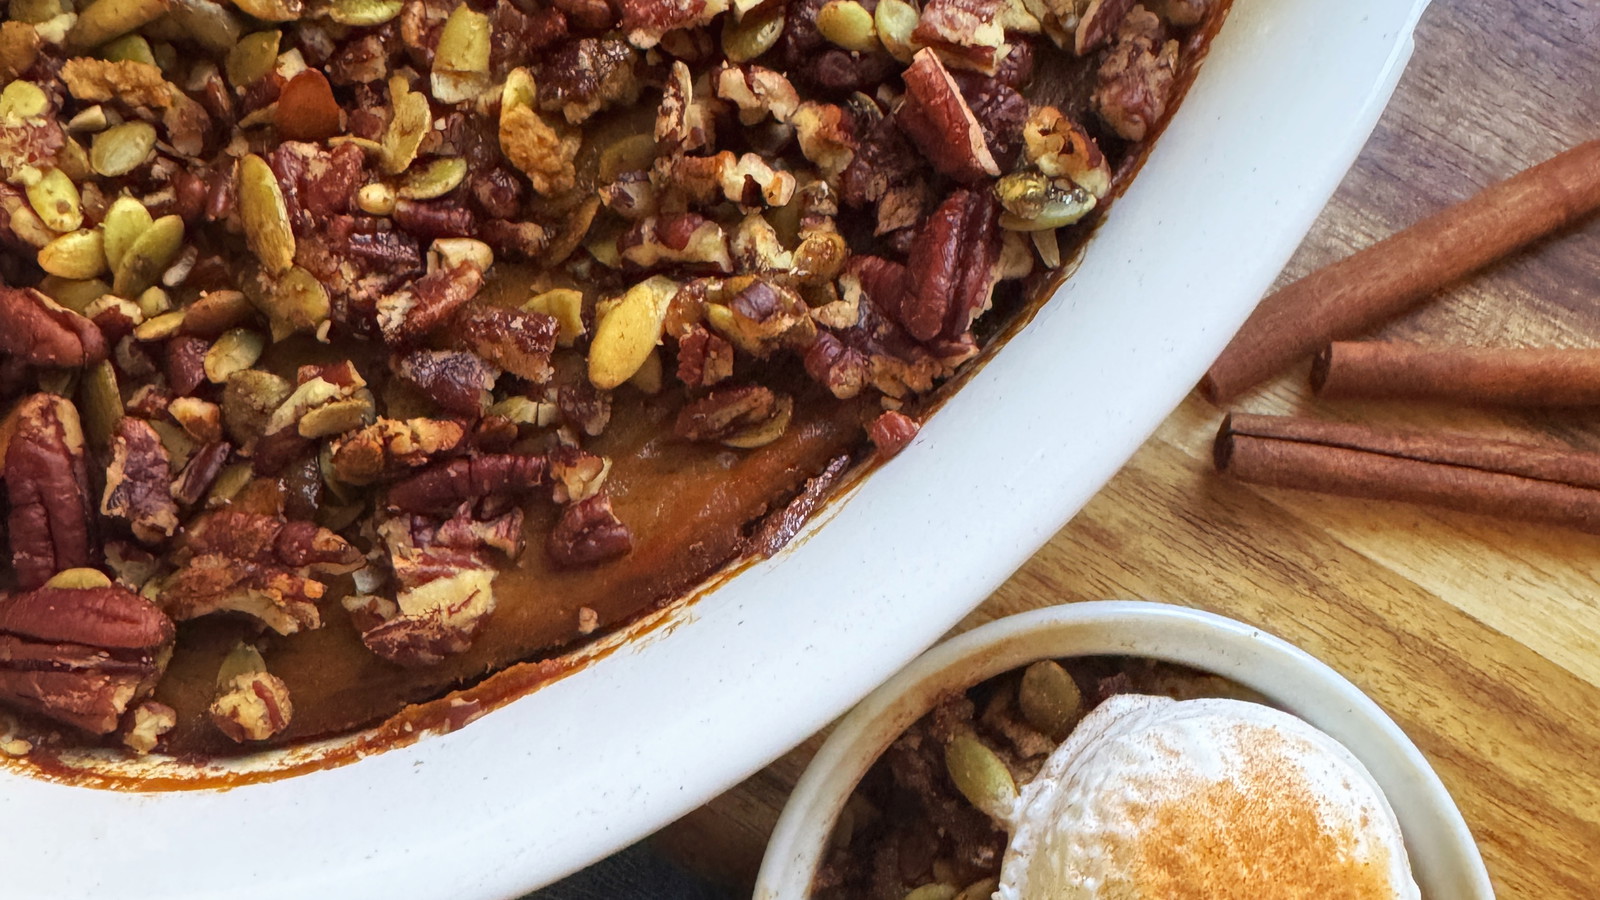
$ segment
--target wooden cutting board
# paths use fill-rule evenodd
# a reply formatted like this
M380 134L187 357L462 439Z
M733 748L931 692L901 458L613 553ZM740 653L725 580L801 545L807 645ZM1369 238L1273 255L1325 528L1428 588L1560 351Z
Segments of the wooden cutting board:
M1192 395L1083 511L960 627L1043 605L1100 598L1149 598L1187 604L1245 620L1307 649L1354 681L1393 716L1436 767L1478 839L1497 890L1503 897L1600 897L1600 537L1389 503L1341 499L1223 482L1210 471L1210 442L1223 412ZM1600 133L1600 3L1595 0L1435 0L1416 34L1416 53L1373 138L1282 276L1287 281L1327 264L1497 180ZM1434 303L1384 329L1385 336L1438 344L1600 347L1600 221L1590 221L1441 294ZM656 837L658 848L729 885L749 887L776 814L815 746L816 738ZM1233 405L1233 409L1536 436L1600 450L1600 409L1528 414L1398 404L1326 403L1309 399L1304 366Z

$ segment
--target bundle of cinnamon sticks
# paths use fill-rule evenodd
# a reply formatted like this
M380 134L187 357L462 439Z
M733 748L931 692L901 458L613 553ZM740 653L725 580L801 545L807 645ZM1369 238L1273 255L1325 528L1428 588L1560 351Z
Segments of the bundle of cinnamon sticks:
M1395 341L1349 341L1422 302L1446 286L1547 235L1576 224L1600 209L1600 139L1580 145L1268 296L1206 374L1199 388L1212 401L1221 404L1312 353L1311 383L1315 393L1324 398L1412 399L1509 406L1570 407L1600 405L1600 349L1429 348ZM1398 431L1295 417L1234 414L1225 417L1215 443L1216 471L1244 481L1355 496L1435 504L1464 511L1564 525L1600 534L1600 454L1451 433Z

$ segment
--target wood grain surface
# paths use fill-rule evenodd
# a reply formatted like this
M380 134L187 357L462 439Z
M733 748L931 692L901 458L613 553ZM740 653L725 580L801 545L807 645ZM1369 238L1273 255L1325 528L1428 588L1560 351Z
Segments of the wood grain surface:
M1224 482L1212 473L1209 447L1222 412L1192 395L1083 511L960 627L1042 605L1100 598L1147 598L1186 604L1246 620L1301 646L1347 676L1389 711L1433 763L1467 818L1501 897L1600 897L1600 537L1396 504L1327 497ZM1600 136L1600 3L1595 0L1435 0L1416 33L1416 53L1375 135L1281 277L1297 278L1571 145ZM1490 346L1600 346L1600 221L1589 221L1440 294L1430 305L1385 327L1383 336L1430 343ZM732 886L749 887L776 814L819 739L814 739L656 837L656 846ZM1600 450L1600 410L1521 413L1406 404L1313 401L1303 366L1233 404L1232 408L1537 438Z

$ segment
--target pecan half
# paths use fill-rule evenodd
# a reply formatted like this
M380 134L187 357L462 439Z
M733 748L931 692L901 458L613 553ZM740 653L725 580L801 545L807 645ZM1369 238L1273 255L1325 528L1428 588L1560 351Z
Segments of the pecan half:
M90 496L82 428L77 410L67 399L49 394L35 394L24 400L14 413L14 432L4 452L4 476L10 508L8 527L18 585L25 589L38 587L60 570L93 565L96 561L93 508Z
M14 288L0 285L0 320L6 324L0 331L0 355L10 355L34 365L76 368L91 365L107 358L108 349L100 330L87 318L61 306L37 290L30 288Z
M137 540L147 544L155 544L172 535L178 527L178 510L170 489L172 478L170 459L159 435L147 420L125 416L117 423L112 443L112 457L106 471L106 484L100 507L102 515L127 520Z
M982 127L951 74L934 51L925 49L918 52L904 74L906 89L905 101L896 114L897 123L926 156L936 170L959 180L973 182L987 176L999 176L1000 168L990 149Z
M940 206L919 231L908 262L909 290L897 310L897 318L912 336L924 342L940 337L953 338L965 332L978 313L987 308L996 278L995 267L999 257L998 208L990 192L957 190Z
M463 502L493 495L522 495L546 485L546 461L543 456L518 454L492 454L438 464L394 484L388 492L387 503L390 508L401 511L428 514L448 514Z
M173 623L149 601L124 588L113 585L101 576L104 585L79 588L47 586L0 599L0 701L96 734L114 732L129 707L148 694L160 676L175 635Z
M547 538L547 553L555 564L564 568L579 568L592 566L613 560L629 553L632 548L632 533L614 514L609 497L602 491L586 499L569 504Z

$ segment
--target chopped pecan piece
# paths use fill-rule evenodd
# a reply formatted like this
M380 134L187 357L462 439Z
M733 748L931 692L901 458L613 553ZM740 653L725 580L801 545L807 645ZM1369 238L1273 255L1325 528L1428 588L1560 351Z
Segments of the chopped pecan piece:
M711 148L715 138L715 121L718 104L713 97L695 96L693 76L685 63L680 60L674 62L667 80L657 115L654 133L658 146L669 155Z
M86 57L75 57L65 61L60 70L60 76L68 92L76 99L90 104L115 100L135 107L166 108L171 104L175 89L165 80L161 70L157 66L137 61L111 61Z
M387 341L394 344L414 343L444 324L463 306L479 293L483 285L483 273L476 264L463 261L451 267L442 267L426 275L408 287L380 299L377 307L378 323Z
M640 54L625 42L614 37L600 37L568 42L555 49L540 66L538 84L538 105L545 112L559 111L569 124L580 124L602 109L635 102L640 92L640 84L636 70Z
M555 317L542 313L491 306L472 306L459 313L452 324L449 338L456 349L468 351L519 377L535 383L546 383L552 375L549 359L554 349L559 328Z
M25 399L13 413L14 430L4 452L4 477L10 508L8 527L17 582L24 589L37 588L60 570L93 565L97 560L93 506L90 496L83 435L78 412L69 400L50 394L36 394Z
M882 413L868 426L869 437L877 449L877 453L880 459L889 459L896 455L913 439L920 429L920 424L915 420L898 411L890 410Z
M758 358L764 358L781 348L803 348L811 343L815 329L807 304L796 292L782 285L765 280L752 280L739 288L726 306L708 305L706 311L709 323L739 349Z
M725 385L716 388L703 397L688 403L679 412L673 432L683 438L695 441L723 441L769 420L778 413L783 398L768 388L760 385Z
M987 176L999 176L1000 168L989 146L982 127L953 77L938 56L929 48L918 52L904 74L906 89L905 101L896 115L897 123L927 157L937 171L963 181L972 182Z
M0 320L6 324L0 331L0 355L10 355L34 365L76 368L92 365L108 357L108 348L99 328L87 318L61 306L37 290L30 288L14 288L0 285Z
M565 422L592 438L603 433L610 420L612 406L609 393L599 390L586 380L561 385L557 392L557 406Z
M394 601L370 596L359 596L346 599L345 604L361 632L363 643L377 655L395 664L407 667L434 665L469 648L496 607L492 586L494 571L483 568L466 568L400 592Z
M402 474L427 463L436 455L448 453L460 446L467 432L460 423L449 420L418 418L403 420L380 418L377 422L340 438L332 444L331 459L335 475L345 483L359 486Z
M26 709L95 734L114 732L126 711L150 692L161 675L176 632L171 621L148 600L101 577L83 579L84 587L46 586L0 599L0 702Z
M172 707L153 701L145 701L137 706L125 717L120 738L124 745L141 756L157 749L163 736L174 728L177 722L177 713Z
M726 64L715 72L713 86L716 96L733 104L737 108L741 124L748 126L756 125L769 116L778 123L788 123L800 104L798 92L783 74L757 65L738 66Z
M293 715L293 706L287 684L280 678L269 673L258 649L242 643L224 662L218 676L215 696L209 710L212 722L221 732L235 742L262 741L274 736L287 727Z
M575 447L562 446L551 451L548 460L550 478L553 486L552 499L561 504L587 499L600 491L611 466L610 459L585 452Z
M453 350L421 350L397 358L393 367L396 374L419 389L445 411L476 418L486 412L491 400L491 392L500 373L498 369L473 353Z
M679 339L677 375L680 381L691 387L709 387L733 375L734 353L732 345L725 339L696 324Z
M203 445L192 456L172 484L171 495L180 504L187 507L199 503L214 482L231 455L232 446L226 442L218 441Z
M1120 136L1133 141L1143 140L1147 134L1164 116L1177 73L1179 45L1177 40L1166 40L1164 28L1158 17L1138 5L1122 21L1114 44L1107 53L1097 72L1097 82L1091 103L1102 121Z
M137 539L146 544L155 544L173 535L178 526L178 510L170 490L172 478L169 455L158 434L147 420L125 416L117 423L112 443L112 457L106 471L106 484L100 507L101 514L127 521Z
M1136 0L1087 0L1075 31L1074 52L1079 56L1083 56L1102 46L1118 34L1120 27L1136 4Z
M621 20L619 25L632 45L641 49L653 48L664 35L673 30L690 28L706 23L728 8L727 0L617 0Z
M614 514L609 497L602 491L565 507L560 518L547 538L547 553L555 564L564 568L582 568L601 564L628 554L632 548L632 533Z
M527 176L536 192L548 196L560 195L572 190L576 183L576 170L574 162L581 144L581 137L566 127L552 123L532 107L519 105L501 111L499 136L501 147L507 159Z
M251 616L282 635L320 627L321 619L317 604L326 592L326 585L309 576L351 573L365 564L361 553L337 534L309 523L261 513L224 511L207 516L189 527L185 551L193 556L175 572L160 581L156 591L157 601L176 619L181 621L218 612L236 612Z
M522 495L546 485L546 462L543 456L519 454L494 454L451 461L433 466L393 485L388 492L387 501L389 507L398 511L428 514L448 514L463 502L493 495Z
M927 0L911 37L915 45L935 48L952 64L990 74L994 74L997 64L1006 51L1005 35L998 19L1005 6L1004 0Z

